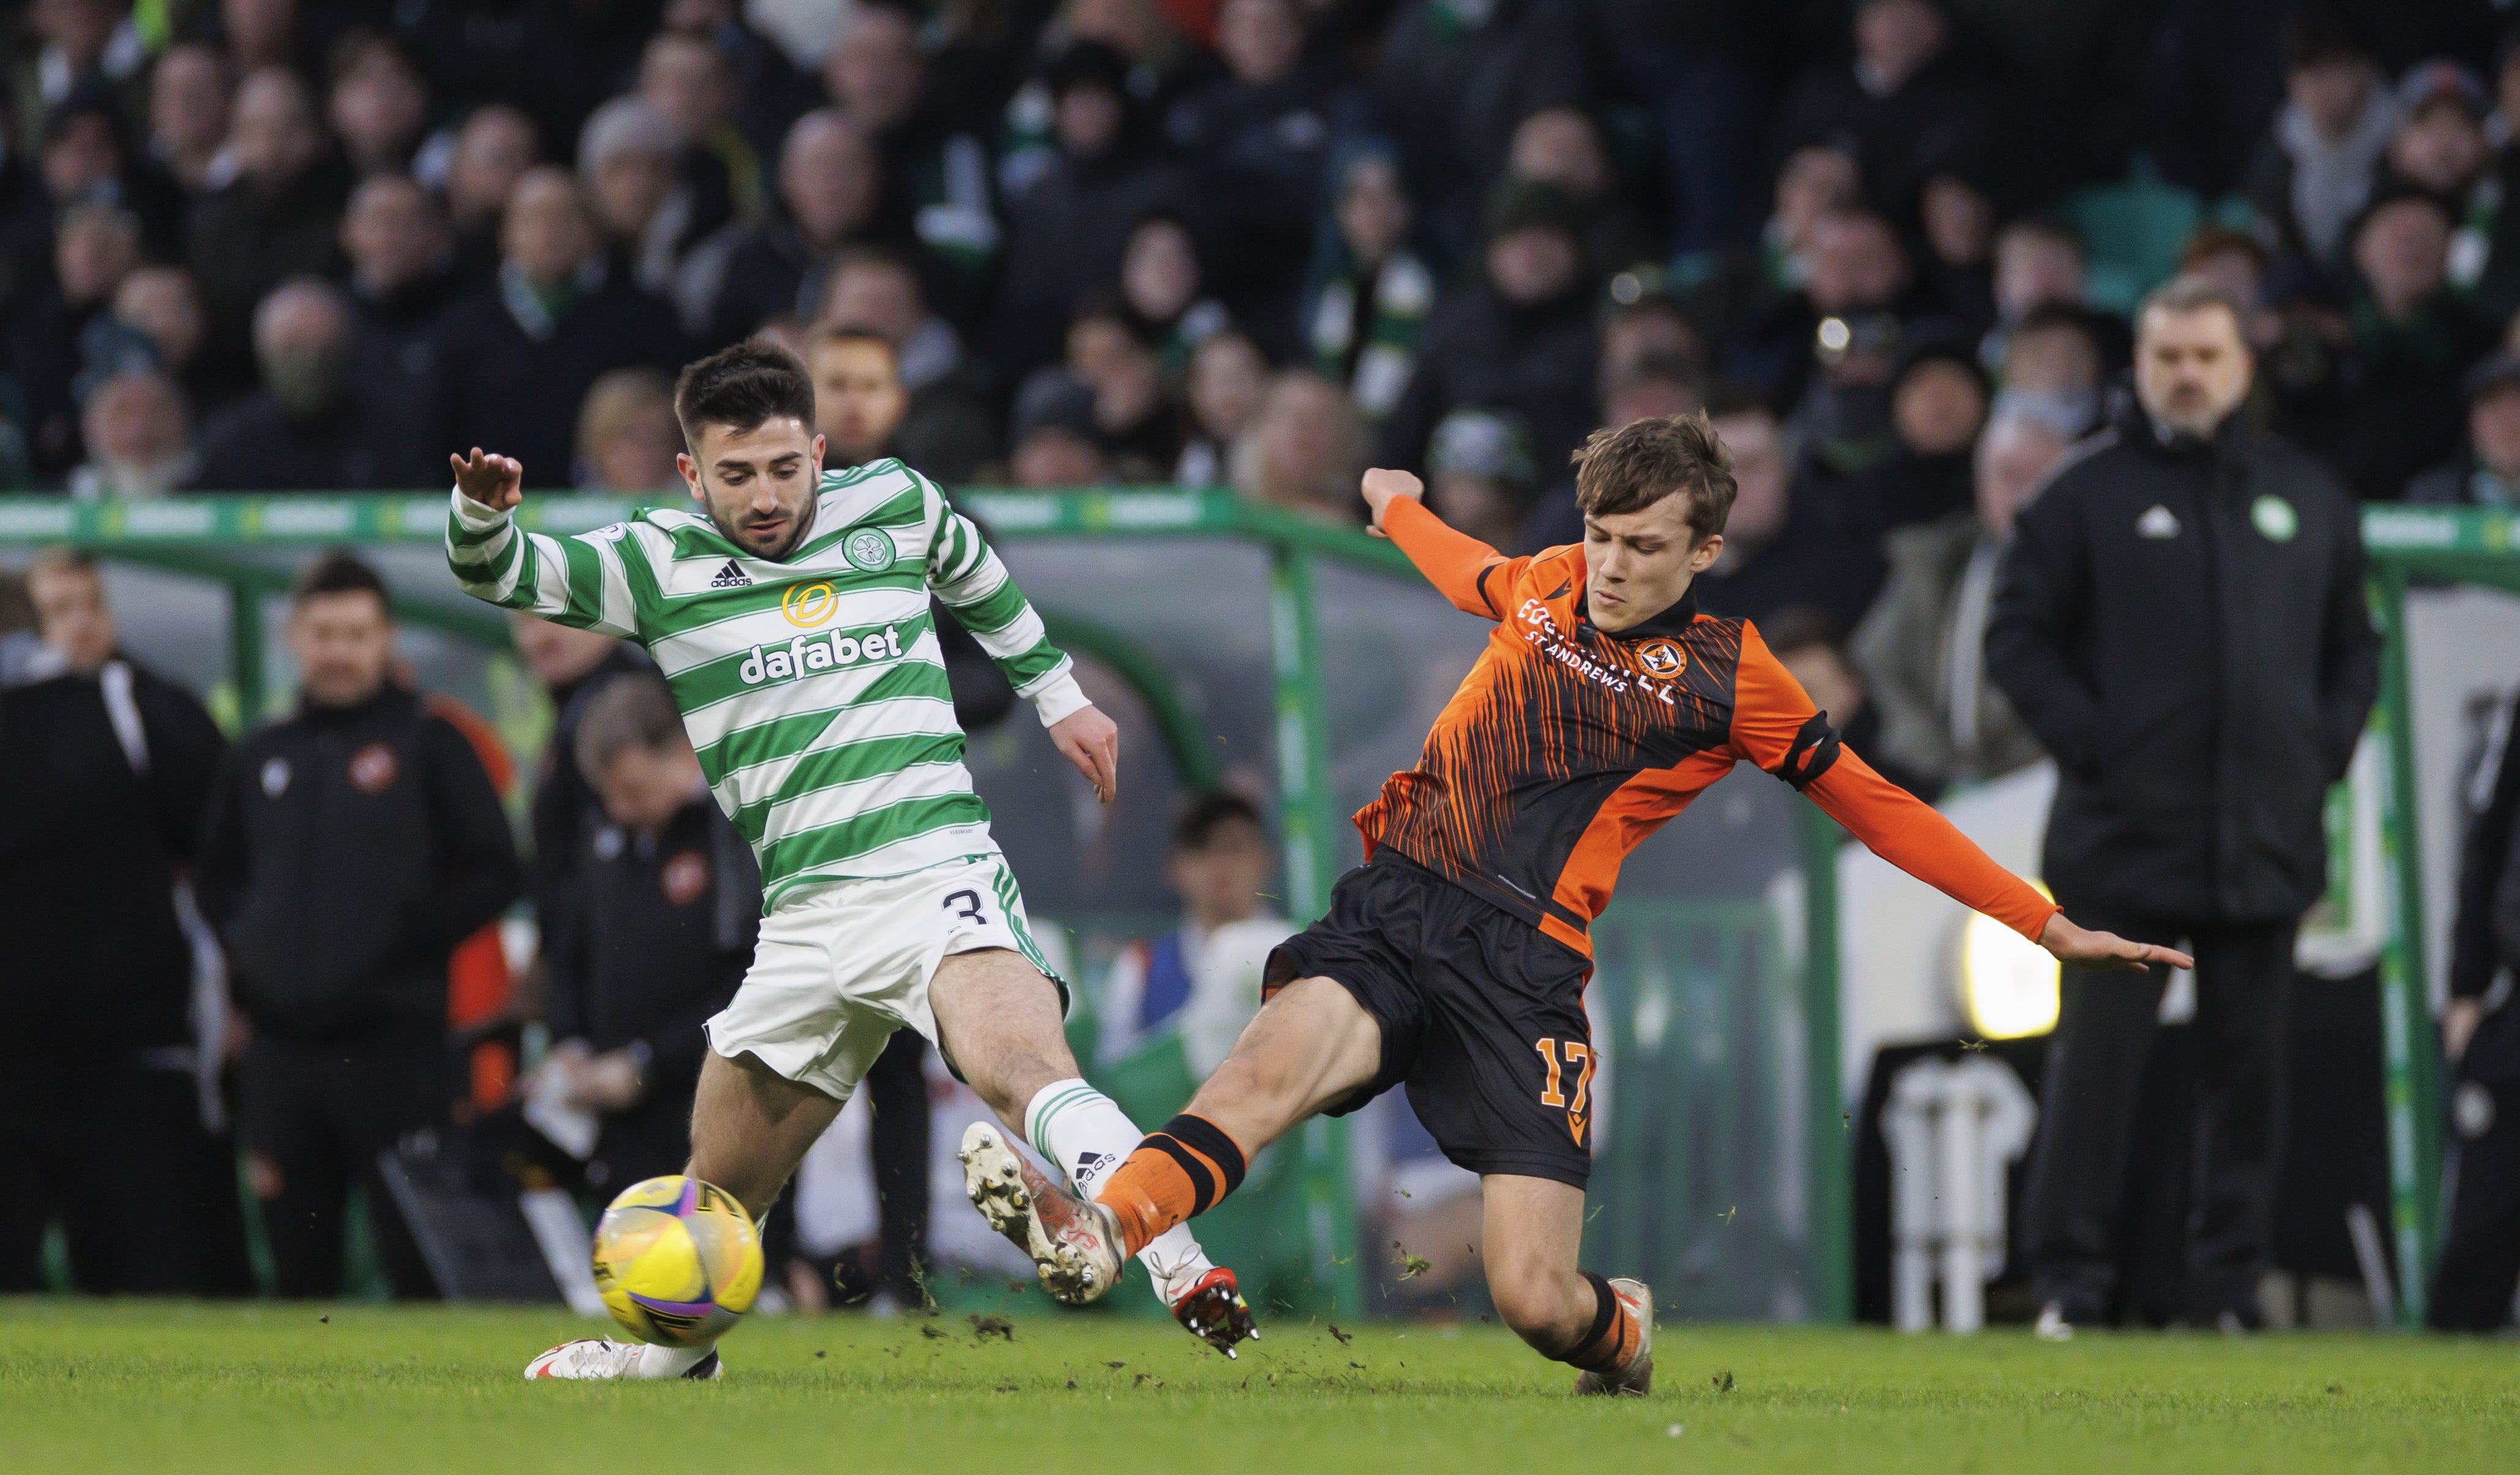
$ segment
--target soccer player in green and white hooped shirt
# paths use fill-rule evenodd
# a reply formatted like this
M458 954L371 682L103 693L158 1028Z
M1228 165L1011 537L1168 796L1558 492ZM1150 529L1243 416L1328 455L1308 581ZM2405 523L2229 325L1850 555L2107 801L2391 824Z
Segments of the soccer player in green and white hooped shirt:
M785 350L742 343L685 368L675 404L690 451L678 463L699 510L647 510L628 521L565 540L518 532L509 515L521 500L522 465L497 453L457 456L447 559L461 587L476 599L644 644L667 679L716 798L758 854L766 907L755 958L734 1001L706 1024L711 1049L696 1095L689 1174L730 1191L758 1220L899 1026L919 1029L994 1110L1085 1192L1142 1140L1120 1108L1081 1080L1062 1034L1063 988L1029 936L1019 893L972 789L928 604L930 590L969 627L1104 803L1116 792L1117 727L1089 702L1004 565L930 481L894 460L824 476L811 380ZM1052 1294L1078 1302L1098 1295L1090 1223L1039 1227L1028 1203L1062 1199L983 1122L967 1135L963 1156L975 1204L1037 1261ZM1222 1351L1256 1332L1230 1271L1211 1266L1188 1232L1142 1257L1177 1318ZM722 1368L713 1348L678 1349L589 1339L555 1347L528 1364L528 1378L713 1377Z

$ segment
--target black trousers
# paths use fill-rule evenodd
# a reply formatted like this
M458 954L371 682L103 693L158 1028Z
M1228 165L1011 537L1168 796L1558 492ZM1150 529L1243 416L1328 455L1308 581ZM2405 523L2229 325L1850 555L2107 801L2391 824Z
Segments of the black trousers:
M2195 1027L2199 1077L2187 1231L2187 1300L2191 1320L2208 1325L2228 1311L2257 1325L2257 1282L2266 1269L2283 1105L2285 1034L2291 1004L2295 924L2216 925L2106 915L2060 898L2077 921L2145 942L2172 946L2186 938L2197 961ZM2136 1092L2153 1040L2168 969L2141 974L2067 969L2063 973L2060 1022L2051 1040L2023 1212L2025 1246L2039 1299L2060 1303L2069 1320L2104 1322L2116 1313L2119 1241Z
M2453 1180L2450 1220L2431 1290L2427 1319L2436 1330L2490 1332L2510 1321L2515 1286L2520 1286L2520 1010L2508 1003L2484 1017L2458 1066L2451 1096L2451 1120L2445 1136L2449 1174Z
M64 1228L72 1286L100 1294L221 1294L235 1289L222 1273L235 1246L233 1159L202 1126L195 1080L182 1070L148 1068L128 1059L63 1060L32 1050L0 1075L0 1161L10 1164L20 1190L32 1196L0 1217L0 1293L42 1291L41 1245L50 1223Z
M414 1131L446 1125L453 1089L451 1057L438 1034L423 1032L310 1044L258 1035L245 1057L242 1073L250 1172L281 1297L331 1298L342 1293L344 1211L351 1184L363 1184L381 1259L398 1298L431 1298L437 1289L378 1170L378 1158Z
M878 1285L911 1306L921 1305L926 1266L932 1115L924 1070L927 1042L915 1029L899 1029L868 1071L864 1084L873 1115L870 1153L878 1206L879 1245L877 1269Z

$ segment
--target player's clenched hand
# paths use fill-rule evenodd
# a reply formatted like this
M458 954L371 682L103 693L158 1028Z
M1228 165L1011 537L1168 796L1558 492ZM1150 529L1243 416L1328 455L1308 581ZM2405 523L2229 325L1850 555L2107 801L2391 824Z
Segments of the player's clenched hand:
M1089 780L1099 800L1107 804L1116 796L1118 729L1115 723L1098 708L1089 705L1063 718L1048 730L1057 748Z
M521 463L514 458L484 453L475 445L469 456L449 455L459 489L469 500L493 511L510 511L521 503Z
M2178 968L2193 968L2192 957L2169 948L2130 941L2108 932L2085 929L2069 921L2061 912L2052 915L2038 941L2063 963L2102 969L2141 971L2157 964Z
M1421 499L1424 489L1419 477L1403 470L1375 469L1365 471L1362 482L1362 494L1369 507L1372 520L1369 531L1374 536L1387 537L1383 529L1384 510L1394 498Z

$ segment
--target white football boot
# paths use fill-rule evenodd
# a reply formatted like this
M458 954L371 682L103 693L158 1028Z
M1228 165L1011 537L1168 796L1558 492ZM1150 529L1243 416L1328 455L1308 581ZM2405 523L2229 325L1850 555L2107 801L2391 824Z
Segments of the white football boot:
M723 1364L714 1348L699 1362L678 1373L641 1370L642 1355L653 1349L642 1344L598 1338L573 1340L550 1349L531 1360L522 1375L527 1379L600 1380L608 1379L660 1379L714 1380L723 1376Z
M1652 1368L1651 1347L1654 1324L1654 1311L1649 1290L1642 1281L1628 1277L1616 1277L1607 1281L1615 1297L1638 1321L1641 1340L1627 1364L1606 1372L1582 1371L1574 1388L1579 1395L1644 1395L1650 1391Z
M1033 1259L1044 1286L1054 1298L1070 1305L1090 1304L1107 1292L1121 1277L1123 1237L1113 1213L1098 1203L1080 1199L1032 1167L990 1122L979 1121L968 1128L957 1155L965 1169L968 1195L989 1225Z

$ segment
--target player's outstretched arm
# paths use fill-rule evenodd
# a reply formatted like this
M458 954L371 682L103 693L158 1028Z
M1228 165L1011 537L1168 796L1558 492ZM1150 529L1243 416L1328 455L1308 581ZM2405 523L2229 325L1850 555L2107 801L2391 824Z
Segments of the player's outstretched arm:
M563 540L540 534L519 534L511 516L522 500L520 461L472 447L469 455L449 455L455 482L445 542L449 567L463 592L498 606L618 637L635 636L635 614L630 587L621 565L623 538L583 535Z
M1507 588L1529 559L1508 559L1481 541L1453 529L1422 505L1423 486L1418 477L1405 471L1377 469L1365 472L1361 490L1373 518L1369 531L1394 541L1425 577L1459 608L1494 620L1505 617L1490 596Z

